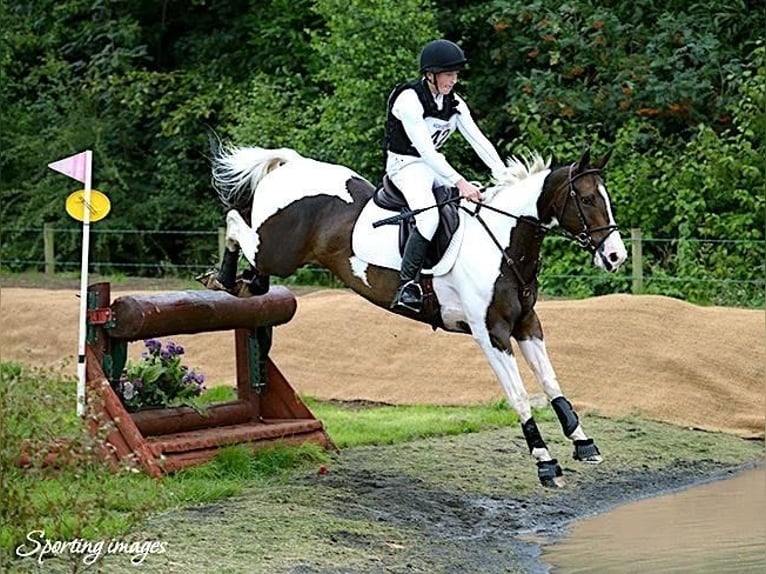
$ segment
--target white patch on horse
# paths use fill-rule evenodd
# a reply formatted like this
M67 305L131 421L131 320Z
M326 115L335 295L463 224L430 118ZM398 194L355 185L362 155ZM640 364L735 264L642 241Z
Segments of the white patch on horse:
M349 260L353 275L361 279L364 284L368 287L372 287L371 286L367 277L367 270L369 266L368 263L362 260L355 256L352 256Z
M251 226L256 232L263 223L281 210L302 199L322 195L334 196L347 203L353 203L353 199L347 189L346 182L353 177L360 177L350 169L339 165L329 164L306 158L301 158L285 164L267 174L260 182L254 193L251 217Z
M594 265L602 269L607 269L607 264L602 260L602 256L607 260L612 268L618 268L627 258L627 251L623 241L619 233L610 233L600 248L598 253L594 255ZM605 203L609 219L609 225L616 226L609 196L605 187L601 182L597 187Z

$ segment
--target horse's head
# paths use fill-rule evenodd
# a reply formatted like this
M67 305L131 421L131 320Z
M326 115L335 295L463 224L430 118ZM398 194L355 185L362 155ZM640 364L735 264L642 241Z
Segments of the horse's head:
M573 164L553 169L546 179L543 187L543 191L538 200L538 212L542 222L556 222L582 246L594 254L594 265L607 271L616 271L627 258L627 253L613 216L610 197L602 176L602 171L609 158L611 151L590 164L590 151L586 149L581 159Z

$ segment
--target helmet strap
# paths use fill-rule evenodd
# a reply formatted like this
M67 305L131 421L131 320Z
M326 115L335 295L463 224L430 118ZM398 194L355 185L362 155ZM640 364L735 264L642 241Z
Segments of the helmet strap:
M436 95L440 94L439 93L438 86L436 80L436 73L434 72L427 71L423 73L428 85L429 83L429 88L432 94L434 93L434 89L430 89L431 85L436 91Z

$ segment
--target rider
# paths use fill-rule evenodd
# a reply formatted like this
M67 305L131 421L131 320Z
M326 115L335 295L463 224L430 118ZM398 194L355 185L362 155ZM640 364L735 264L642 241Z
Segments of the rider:
M419 60L422 78L398 85L388 97L386 126L387 176L401 191L411 211L435 205L433 186L446 185L457 188L460 196L474 202L482 201L480 190L455 170L438 150L457 128L480 158L497 178L505 167L496 150L475 123L464 100L453 91L458 79L459 72L467 62L463 49L445 38L428 42L421 50ZM400 284L390 308L403 307L418 312L423 308L423 294L418 279L429 243L435 234L439 221L437 209L426 209L415 216L415 226L405 245L400 274Z

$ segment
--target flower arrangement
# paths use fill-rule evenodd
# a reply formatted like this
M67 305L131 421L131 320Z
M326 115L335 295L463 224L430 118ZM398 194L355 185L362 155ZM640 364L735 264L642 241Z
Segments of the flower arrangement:
M158 339L148 339L144 341L146 348L137 362L128 361L120 379L117 390L127 411L134 412L144 408L186 405L194 406L194 401L204 390L204 376L190 369L181 363L181 357L185 352L183 347L170 341L164 346Z

